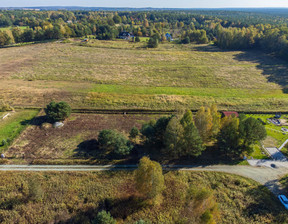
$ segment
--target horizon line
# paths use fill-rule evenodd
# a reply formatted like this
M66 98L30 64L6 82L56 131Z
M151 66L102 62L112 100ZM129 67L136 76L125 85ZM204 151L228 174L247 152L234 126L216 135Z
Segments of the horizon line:
M119 7L107 6L85 6L67 5L53 5L49 6L45 5L47 6L0 6L0 8L35 8L54 7L70 7L89 8L110 8L123 9L121 8L130 9L288 9L288 7L198 7L200 8L195 7L195 8L171 7L167 8L163 7L148 7L150 6L144 7L132 7L126 6L128 7L123 6Z

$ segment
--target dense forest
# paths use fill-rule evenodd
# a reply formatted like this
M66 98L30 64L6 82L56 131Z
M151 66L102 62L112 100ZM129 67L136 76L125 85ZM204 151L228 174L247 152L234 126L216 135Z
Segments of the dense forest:
M173 40L177 43L186 44L191 43L200 44L213 43L222 49L233 50L258 49L271 53L280 58L288 60L287 50L288 46L287 36L288 32L288 19L285 14L266 13L262 12L257 13L253 12L241 11L234 12L230 10L225 11L221 10L181 10L173 10L167 11L163 10L155 11L86 11L82 10L74 11L42 11L20 10L2 10L0 13L0 46L10 45L16 43L51 40L75 37L84 37L93 35L96 39L107 40L116 39L122 31L129 32L136 37L150 37L151 39L149 47L157 47L157 44L153 44L153 39L156 43ZM172 38L167 39L166 33L170 33Z

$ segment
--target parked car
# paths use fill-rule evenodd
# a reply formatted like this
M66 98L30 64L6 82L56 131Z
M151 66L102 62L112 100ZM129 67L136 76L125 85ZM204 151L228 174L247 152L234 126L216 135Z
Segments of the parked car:
M285 195L278 195L278 197L280 201L284 206L287 210L288 208L288 200Z

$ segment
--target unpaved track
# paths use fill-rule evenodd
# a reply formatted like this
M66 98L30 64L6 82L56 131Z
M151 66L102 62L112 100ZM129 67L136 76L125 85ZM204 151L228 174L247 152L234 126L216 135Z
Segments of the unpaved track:
M250 178L267 187L276 195L282 193L282 190L278 180L284 175L288 173L288 168L281 167L281 168L256 167L246 166L235 166L223 165L201 166L175 165L164 165L163 168L165 170L173 170L196 171L208 171L223 172L235 174ZM24 171L29 172L50 171L65 172L78 171L93 172L106 171L129 170L133 170L138 166L134 165L0 165L0 171Z

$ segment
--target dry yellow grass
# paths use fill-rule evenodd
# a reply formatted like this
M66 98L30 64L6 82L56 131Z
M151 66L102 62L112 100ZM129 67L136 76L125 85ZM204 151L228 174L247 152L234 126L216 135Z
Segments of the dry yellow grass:
M73 42L72 44L52 43L0 49L0 98L4 98L12 104L18 106L35 106L42 107L51 100L64 100L76 107L119 108L150 108L173 109L182 105L188 107L196 109L202 104L218 103L221 109L252 110L288 110L288 97L281 91L286 88L288 66L283 62L258 52L248 52L234 51L226 52L220 51L215 47L203 45L198 46L192 45L181 45L165 44L156 49L145 49L145 43L130 43L123 41L95 41L89 42L88 46L80 46L78 42ZM136 89L142 88L139 94L130 91L119 91L116 86L130 87ZM193 88L195 92L181 93L182 88L186 89ZM160 88L156 92L151 91L156 87Z

